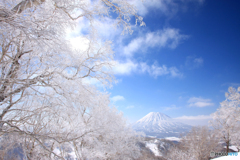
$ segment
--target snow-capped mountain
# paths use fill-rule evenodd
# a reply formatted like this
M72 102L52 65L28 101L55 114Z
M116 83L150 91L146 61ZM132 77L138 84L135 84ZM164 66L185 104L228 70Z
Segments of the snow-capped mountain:
M184 133L190 130L191 128L191 126L176 121L170 117L165 114L158 112L150 112L150 113L146 115L146 116L139 120L134 124L133 125L133 129L137 130L135 131L140 131L144 132L147 136L155 136L159 138L169 137L172 136L179 137L181 133Z

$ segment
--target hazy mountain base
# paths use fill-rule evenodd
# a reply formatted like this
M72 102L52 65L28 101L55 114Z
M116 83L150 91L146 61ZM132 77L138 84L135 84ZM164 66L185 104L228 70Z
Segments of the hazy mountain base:
M168 137L180 137L186 134L186 132L167 132L163 133L165 132L161 133L147 132L141 131L145 133L147 137L163 138Z

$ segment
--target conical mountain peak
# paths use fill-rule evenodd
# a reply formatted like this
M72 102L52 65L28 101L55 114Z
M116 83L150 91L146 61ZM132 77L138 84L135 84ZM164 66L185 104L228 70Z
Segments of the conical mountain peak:
M137 131L142 131L146 133L146 135L153 136L161 137L172 136L179 136L180 133L184 133L186 131L190 130L191 126L186 125L176 121L167 115L163 113L159 112L151 112L136 122L133 126L133 128Z
M148 123L150 122L155 123L163 121L171 121L172 119L167 115L160 112L151 112L138 121L136 122L144 122Z

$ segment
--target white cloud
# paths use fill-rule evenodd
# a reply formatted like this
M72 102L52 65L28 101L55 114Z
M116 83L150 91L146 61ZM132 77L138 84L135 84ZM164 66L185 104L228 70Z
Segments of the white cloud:
M238 88L240 85L240 83L228 83L230 82L221 84L221 86L233 87ZM224 93L226 92L225 90Z
M99 89L104 89L105 91L106 87L111 87L111 83L110 85L104 81L99 80L96 78L86 77L82 79L82 83L85 85L88 85L97 87Z
M141 49L142 50L147 50L150 46L150 48L155 47L164 47L175 48L181 41L187 37L187 36L180 34L178 29L170 28L166 28L156 32L150 32L143 36L132 40L127 46L123 47L122 51L125 55L130 56L137 52ZM165 65L160 66L156 63L149 65L145 63L141 63L128 59L126 61L122 62L119 61L115 62L115 66L113 68L113 73L117 75L129 75L133 73L147 73L151 76L156 77L161 76L168 75L172 77L182 77L182 75L176 67L168 67ZM84 51L88 48L89 44L89 40L84 36L89 29L89 21L83 18L79 19L79 23L74 30L67 30L67 37L71 43L74 49L81 50L79 51ZM119 28L113 29L113 26L116 20L107 17L104 21L98 21L94 22L94 25L98 25L97 29L100 36L104 39L115 39L115 41L119 41L119 46L123 46L120 44L122 43L121 38L116 39L117 35L120 35L121 31ZM95 83L94 80L87 79L85 83ZM101 43L103 42L98 42Z
M131 0L130 2L134 4L137 8L138 9L138 13L143 16L147 14L152 10L154 9L158 9L158 13L159 11L162 13L167 16L172 16L176 14L176 13L180 11L184 8L186 11L186 6L189 2L193 2L198 5L202 5L204 1L205 0L180 0L182 1L176 0L144 0L143 3L139 2L139 0Z
M182 107L176 107L176 105L172 105L169 107L165 107L164 109L165 111L176 110L180 109Z
M140 68L142 73L146 72L150 74L148 75L154 76L152 77L157 78L158 76L169 75L172 77L182 77L183 75L183 74L179 72L179 70L175 67L171 67L169 68L165 65L159 66L156 62L150 66L145 63L140 63Z
M149 68L148 66L148 70L147 70L149 74L153 76L154 77L156 77L164 75L169 74L169 70L168 69L165 65L159 66L156 64L151 65Z
M85 77L87 78L83 78L82 81L83 84L92 85L96 86L97 87L104 88L104 84L102 82L95 78Z
M116 96L115 96L109 99L111 100L111 101L115 103L115 102L120 101L122 101L126 99L122 96L118 95Z
M128 109L132 109L136 107L132 105L131 105L125 108Z
M194 61L194 63L198 65L202 65L203 63L203 59L201 58L195 58Z
M179 119L192 120L198 120L211 119L212 118L211 115L200 115L196 116L183 116L175 118L173 119Z
M128 56L131 56L141 48L144 43L145 43L143 38L141 37L139 38L137 38L131 41L128 45L123 48L123 53Z
M114 68L113 66L113 70L114 74L121 75L128 75L132 73L137 70L138 64L135 63L129 60L126 60L128 61L122 63L120 62L116 62Z
M203 66L204 61L203 58L199 57L200 58L197 58L193 56L189 56L186 58L185 65L188 69L195 69L200 67Z
M90 23L90 21L86 18L81 18L77 20L78 22L76 26L72 28L67 28L66 31L66 38L70 40L75 38L88 35L86 36L91 36L91 38L96 38L101 37L101 38L103 41L108 40L112 40L117 38L119 39L120 34L121 36L122 28L118 27L116 27L117 21L116 19L109 17L105 17L101 19L96 19ZM93 29L90 27L94 27L94 30L90 30ZM82 41L77 41L80 42L81 42ZM78 44L81 45L80 43Z
M154 8L159 9L162 13L167 14L169 14L170 10L171 7L173 6L178 7L175 5L174 4L173 0L153 0L143 1L143 3L142 3L137 0L132 0L132 2L136 7L137 5L138 11L138 13L143 16L147 14L149 11L150 10ZM175 9L176 11L176 8Z
M87 32L89 29L89 25L90 25L89 21L85 18L81 18L76 21L78 22L76 26L72 28L71 26L71 28L67 28L66 31L66 38L68 38L68 39L80 36L83 36L85 32Z
M124 55L128 56L132 56L141 49L142 50L146 50L149 48L157 47L161 48L166 47L171 48L173 49L177 47L180 42L188 37L188 36L180 34L178 29L172 28L165 28L165 29L154 32L149 32L144 36L133 39L128 45L123 48L123 51Z
M160 76L168 75L172 77L178 77L180 78L184 75L175 67L171 67L169 68L165 65L159 66L157 62L156 62L151 65L146 64L148 63L143 62L137 63L139 62L134 62L130 60L125 61L127 62L121 62L115 61L117 62L113 63L114 67L113 68L113 73L117 75L130 75L134 73L138 73L142 74L147 73L151 76L155 78L159 77Z
M107 18L97 20L94 25L98 26L97 27L96 30L97 28L99 35L100 33L101 38L106 39L112 39L116 38L116 35L119 39L120 34L121 36L122 30L120 27L116 27L117 20L112 18L106 17Z
M179 72L179 70L175 67L170 67L169 70L172 77L181 77L179 78L183 77L183 74Z
M76 37L74 37L70 39L70 42L73 48L77 50L84 51L86 51L88 49L89 45L89 41L86 37L80 36Z
M175 120L179 120L178 121L186 124L195 126L200 125L208 125L209 120L210 120L213 118L209 115L200 115L196 116L183 116L174 118Z
M187 106L192 107L203 107L212 106L215 104L211 102L211 99L205 99L198 97L200 98L194 97L193 97L189 99L188 102L189 105Z

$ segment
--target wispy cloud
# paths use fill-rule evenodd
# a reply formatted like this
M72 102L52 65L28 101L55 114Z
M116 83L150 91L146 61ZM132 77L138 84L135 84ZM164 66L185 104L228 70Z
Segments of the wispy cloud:
M165 76L167 75L174 78L176 77L180 78L184 76L183 75L176 67L168 67L165 65L163 65L159 66L157 62L156 62L151 65L146 64L148 63L142 62L134 62L130 60L125 61L127 62L115 62L115 64L113 68L114 74L119 75L130 75L134 73L141 74L147 73L151 76L155 78L159 77L160 76Z
M138 67L138 64L133 62L134 61L128 60L125 62L120 62L116 61L116 63L114 65L113 70L114 74L121 75L129 75L136 71Z
M234 83L226 82L228 83L224 83L220 86L234 87L239 87L240 85L240 83ZM224 92L225 92L225 91L224 90Z
M141 49L142 50L146 50L149 48L157 47L160 48L166 47L171 48L173 49L177 47L179 43L180 43L185 39L189 37L186 35L182 35L178 29L172 28L165 28L165 29L154 32L149 32L144 35L144 36L133 39L128 45L123 48L123 53L127 56L132 56Z
M112 46L114 50L120 54L122 53L126 59L123 61L116 61L112 71L116 75L130 75L134 73L140 74L144 74L146 73L155 78L160 76L179 77L183 77L183 75L178 68L174 66L160 65L156 62L152 64L148 64L144 62L138 62L134 59L133 55L140 51L146 51L150 48L156 47L161 48L165 47L174 49L185 39L189 36L181 34L179 29L173 28L165 28L161 30L154 32L148 32L142 34L136 38L131 40L129 44L125 45L123 43L123 39L129 36L121 36L119 39L119 35L122 33L120 28L113 29L113 26L117 20L109 18L107 18L102 21L98 20L94 21L94 25L98 25L97 29L98 33L97 35L101 37L103 41L109 39L113 40L118 42L119 46ZM90 25L89 20L82 18L77 26L74 31L67 30L67 37L71 43L74 49L84 51L88 48L89 44L89 40L84 36L88 33ZM155 1L150 5L164 5L168 1ZM98 83L93 80L86 79L86 83ZM100 44L104 42L98 42Z
M122 96L120 95L116 95L118 96L115 96L109 99L111 100L111 101L115 103L115 102L120 101L122 101L126 99Z
M144 15L148 14L151 10L156 9L162 13L163 14L167 16L172 16L176 14L178 12L184 9L185 11L186 9L186 7L182 7L191 2L196 4L197 5L202 5L204 1L205 0L180 0L182 1L176 0L153 0L143 1L143 3L139 3L139 1L137 0L131 0L130 2L134 3L137 6L139 14L144 16Z
M82 83L88 85L93 85L100 88L104 88L104 86L102 82L95 78L85 77L87 78L84 78L82 79Z
M189 105L187 106L192 107L205 107L212 106L215 104L211 102L211 99L206 99L202 98L198 97L200 98L194 97L193 97L189 99L188 102Z
M166 111L177 110L181 108L182 107L177 107L176 105L172 105L169 107L165 107L164 110Z
M95 24L97 27L98 32L100 36L104 39L115 39L117 36L119 39L119 35L121 35L122 31L122 29L118 27L116 27L117 20L112 18L107 17L109 18L104 18L103 20L101 19L100 21L100 19L96 21L95 20Z
M212 119L211 115L199 115L197 116L183 116L174 118L174 119L179 121L180 122L191 125L195 126L198 125L208 125L208 122Z
M150 66L146 63L140 63L140 68L142 73L146 73L145 72L149 73L149 75L153 76L155 78L159 77L157 76L170 75L172 77L181 77L184 75L175 67L171 67L169 68L165 65L159 66L157 62L156 62Z
M211 115L200 115L196 116L183 116L174 118L174 119L178 119L191 120L198 120L211 119L212 118Z
M202 65L203 63L203 59L201 58L195 58L193 62L198 65Z
M126 109L132 109L136 107L133 105L129 105L131 106L126 107Z
M185 65L188 69L195 69L200 67L203 66L204 61L202 57L195 58L197 57L194 56L189 56L186 58Z

